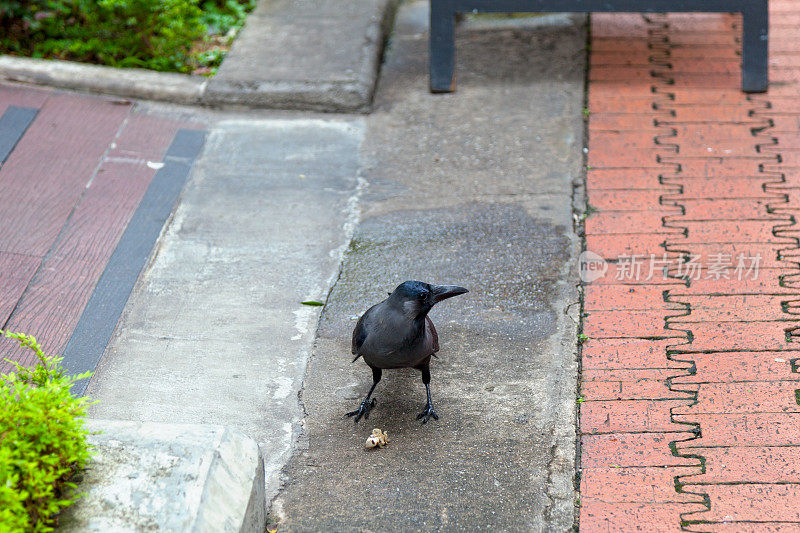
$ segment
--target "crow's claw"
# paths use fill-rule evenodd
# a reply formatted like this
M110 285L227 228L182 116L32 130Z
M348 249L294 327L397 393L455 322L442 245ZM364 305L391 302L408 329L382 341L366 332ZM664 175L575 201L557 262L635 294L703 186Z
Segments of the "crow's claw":
M363 416L364 420L368 419L370 411L374 407L376 403L376 399L373 398L371 401L367 400L363 401L358 409L354 411L346 413L346 417L351 417L355 416L354 422L357 423Z
M424 409L416 418L418 420L422 419L422 424L426 424L432 416L434 420L438 420L439 418L433 407L430 403L426 405L425 411Z

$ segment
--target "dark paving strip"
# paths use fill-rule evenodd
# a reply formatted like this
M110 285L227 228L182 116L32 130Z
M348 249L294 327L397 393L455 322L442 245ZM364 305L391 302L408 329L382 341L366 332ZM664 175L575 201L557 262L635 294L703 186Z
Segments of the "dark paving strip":
M14 106L9 106L0 118L0 164L5 161L34 119L39 110L35 108L31 108Z
M118 244L95 288L63 353L63 365L70 375L95 370L113 333L130 294L183 188L194 161L199 154L205 142L205 131L180 129L172 141L164 160L165 166L158 170ZM83 394L90 380L84 379L73 386L73 393Z

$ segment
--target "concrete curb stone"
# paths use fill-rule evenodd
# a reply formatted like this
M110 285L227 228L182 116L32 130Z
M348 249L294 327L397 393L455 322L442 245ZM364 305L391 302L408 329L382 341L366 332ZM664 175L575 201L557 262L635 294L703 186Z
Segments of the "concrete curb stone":
M217 74L209 83L203 100L210 105L236 104L249 106L346 112L369 112L379 70L384 42L392 27L397 0L350 0L294 1L278 0L274 2L261 2L250 16Z
M157 100L183 104L200 104L208 82L206 78L181 74L156 72L143 69L121 69L105 66L81 64L68 61L27 58L0 55L0 79L12 81L126 97Z
M169 424L113 420L91 419L87 421L92 448L92 460L76 490L85 495L60 515L59 531L154 531L263 532L265 528L264 464L257 443L239 431L221 426L186 424Z

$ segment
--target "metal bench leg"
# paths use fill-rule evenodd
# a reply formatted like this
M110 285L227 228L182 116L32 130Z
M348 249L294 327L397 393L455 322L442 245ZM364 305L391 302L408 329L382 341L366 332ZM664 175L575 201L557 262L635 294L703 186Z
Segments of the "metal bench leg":
M430 66L430 91L435 93L448 92L453 92L455 88L454 72L455 64L455 14L448 0L430 0L430 52L429 56Z
M743 11L743 36L742 51L743 55L742 70L742 90L746 92L765 92L768 87L768 4L767 0L751 0Z

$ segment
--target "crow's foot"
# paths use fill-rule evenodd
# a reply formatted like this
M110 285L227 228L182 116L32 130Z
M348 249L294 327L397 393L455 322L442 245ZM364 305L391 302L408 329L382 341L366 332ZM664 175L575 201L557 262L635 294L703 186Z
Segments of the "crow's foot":
M439 418L433 407L432 403L428 403L423 411L415 418L418 420L422 419L422 424L427 423L431 417L435 420L438 420Z
M376 399L373 398L371 401L367 399L362 402L357 410L350 412L346 413L346 417L351 417L355 416L354 422L357 423L363 416L364 420L368 419L370 411L374 407L376 403Z

